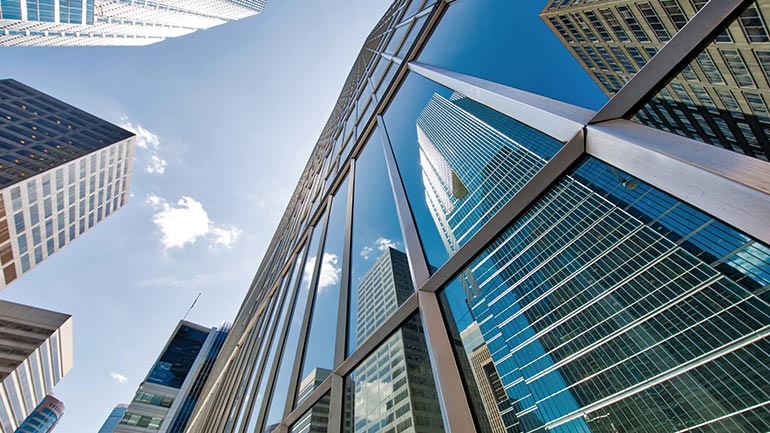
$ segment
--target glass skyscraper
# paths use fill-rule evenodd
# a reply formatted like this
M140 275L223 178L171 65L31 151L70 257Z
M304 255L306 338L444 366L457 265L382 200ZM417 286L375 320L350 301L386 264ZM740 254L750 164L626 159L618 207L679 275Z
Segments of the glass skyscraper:
M48 432L58 420L64 409L63 404L49 395L55 385L73 367L73 349L72 318L68 315L5 301L0 301L0 332L2 352L0 352L0 432L5 433L21 432L28 433Z
M127 433L145 432L178 433L184 432L190 416L205 386L212 367L221 349L228 332L226 326L220 330L216 328L207 328L181 320L177 327L130 403L112 431Z
M22 433L48 433L52 431L64 413L65 405L51 394L48 394L43 400L19 427L15 432Z
M260 13L264 8L265 0L194 0L178 1L168 0L146 1L70 0L0 0L0 46L74 46L97 45L148 45L170 37L180 36Z
M118 425L120 421L126 413L128 406L127 404L118 404L112 411L105 421L101 428L97 433L113 433L115 429Z
M134 134L13 80L0 80L0 264L2 268L1 289L37 265L123 206L128 201L135 146Z
M679 129L645 126L663 91L677 83L726 30L737 44L736 23L761 44L764 4L731 0L693 3L699 14L676 14L675 2L549 2L543 15L549 23L520 34L515 21L528 5L507 0L396 1L368 36L306 166L188 425L188 433L347 432L385 433L446 431L491 433L760 432L770 431L770 239L770 165L750 143L762 143L760 109L727 113L727 131L741 130L743 140L719 144ZM570 37L611 38L621 34L649 37L638 44L649 67L628 69L603 109L593 111L514 88L513 68L528 70L529 60L510 49L522 38L552 38L552 10ZM729 94L752 98L745 74L733 67L731 80L705 89L708 95ZM679 117L719 129L719 121L690 108ZM580 70L571 63L556 73L565 87ZM737 60L727 45L716 47L725 62ZM613 42L603 49L620 66L616 48L627 49ZM682 26L666 27L660 10ZM701 80L714 71L707 66L694 72ZM596 22L589 11L611 10Z

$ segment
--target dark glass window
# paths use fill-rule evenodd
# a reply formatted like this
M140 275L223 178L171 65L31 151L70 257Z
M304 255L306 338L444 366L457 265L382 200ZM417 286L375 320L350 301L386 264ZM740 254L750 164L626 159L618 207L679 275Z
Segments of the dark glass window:
M182 324L150 372L146 382L158 384L175 388L180 388L185 379L209 333Z

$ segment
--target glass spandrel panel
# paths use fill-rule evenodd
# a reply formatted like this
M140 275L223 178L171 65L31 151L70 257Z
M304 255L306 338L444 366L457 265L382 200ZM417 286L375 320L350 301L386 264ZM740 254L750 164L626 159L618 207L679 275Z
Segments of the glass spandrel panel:
M339 294L343 261L349 178L346 178L340 185L333 199L323 251L320 258L312 257L308 260L308 264L315 265L316 261L320 262L306 346L305 347L301 372L299 379L301 384L317 370L322 369L333 370L338 307L339 307ZM303 392L299 389L295 400L297 404L301 402L308 396L312 389L308 388ZM306 272L311 272L312 266L307 266Z
M770 10L770 4L762 2L751 4L727 29L730 35L729 40L718 37L702 51L677 75L633 116L633 121L766 161L770 159L770 111L767 104L770 97L770 41L764 17Z
M330 403L330 394L328 393L323 397L297 421L290 428L290 433L326 433L328 430ZM331 372L329 370L317 369L313 371L313 376L309 378L308 386L313 386L313 390L328 377ZM278 423L274 424L269 424L266 428L264 433L270 433L278 427Z
M592 83L591 77L582 72L580 66L538 15L546 2L498 0L460 0L451 3L419 55L418 62L469 75L583 106L597 109L607 100ZM594 5L604 3L595 1Z
M770 425L770 369L765 361L770 355L770 295L766 292L770 279L770 248L721 222L627 174L594 158L585 158L465 269L439 296L454 341L459 343L456 352L469 389L478 419L508 430L517 423L521 431L609 432L718 431L767 431Z
M384 115L384 123L394 151L400 173L428 260L432 266L437 267L453 254L475 233L561 148L562 143L500 113L418 75L410 73Z
M344 423L343 432L348 433L382 433L393 432L416 433L444 433L443 422L422 325L417 315L410 319L360 364L356 368L350 375L345 378ZM382 285L378 288L383 292L397 290L393 285ZM369 314L377 314L374 309Z
M317 223L308 243L307 257L302 266L302 274L294 309L292 313L288 332L282 353L279 355L277 375L268 406L265 426L276 424L284 417L284 411L287 401L287 397L291 374L297 350L299 336L307 304L313 266L319 246L320 234L324 225L325 218L321 218Z
M401 305L414 293L397 213L390 184L379 132L376 128L356 161L353 210L348 330L347 354L351 353ZM384 295L376 288L381 284L390 284L395 288ZM376 307L377 314L366 315L365 310Z
M303 257L301 253L295 261L293 272L291 279L286 287L286 298L283 303L278 321L272 333L267 334L267 338L271 339L269 353L264 363L260 364L262 372L257 391L252 398L249 408L250 412L246 432L254 432L255 430L259 412L263 403L269 375L274 362L278 347L280 343L279 339L288 317L292 302L298 299L296 295L297 285L297 279L301 273L302 268L301 263ZM239 431L236 427L236 432Z

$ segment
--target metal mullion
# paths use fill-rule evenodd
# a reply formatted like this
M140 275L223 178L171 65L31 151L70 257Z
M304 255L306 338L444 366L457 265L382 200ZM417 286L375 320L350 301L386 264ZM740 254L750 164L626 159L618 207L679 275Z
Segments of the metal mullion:
M436 294L418 290L419 309L435 384L438 398L442 409L445 430L449 433L464 433L477 432L470 408L470 401L465 391L460 370L455 358L451 343Z
M294 406L297 390L300 380L299 376L301 372L306 345L309 332L310 320L312 316L316 291L316 285L319 277L321 261L319 259L323 253L331 210L332 196L328 196L327 200L323 227L316 254L316 258L306 301L306 306L297 346L292 372L289 381L289 388L287 392L287 398L284 410L284 415L289 414Z
M458 274L516 219L521 215L555 182L560 179L573 164L584 154L585 146L584 134L581 132L567 143L502 207L453 255L419 288L420 291L435 292L448 283Z
M333 369L340 365L347 355L347 343L349 302L351 249L353 216L356 159L351 159L349 164L348 177L349 181L347 195L343 255L340 283L337 323L335 339L334 358ZM337 383L344 379L332 371L332 389L330 397L330 407L328 427L328 433L340 433L342 428L342 417L341 412L343 404L342 386Z
M230 364L225 378L222 384L222 389L229 389L237 378L237 373L240 368L243 358L251 346L252 339L250 337L247 341L243 351L239 351L238 356L233 359ZM221 431L227 409L227 401L229 401L229 395L220 392L212 407L212 414L215 414L216 418L213 424L214 426L213 431Z
M345 378L333 372L330 376L331 380L329 415L327 427L327 433L342 433L342 429L344 420L344 384Z
M596 113L591 110L479 78L416 62L408 62L409 70L498 111L531 127L563 142L570 141Z
M762 161L713 146L704 146L701 142L620 119L596 125L588 125L586 137L586 152L591 155L634 176L703 211L747 234L766 243L770 243L770 179L770 164Z
M736 19L745 8L755 0L711 0L680 30L624 85L596 114L589 123L594 124L610 120L630 117L644 105L706 47L710 44L715 37Z
M379 133L385 158L388 175L395 203L407 255L410 267L410 271L415 287L420 287L430 276L429 268L427 263L411 209L390 141L382 116L378 114L377 119Z
M261 406L256 425L260 432L266 421L267 412L272 402L273 394L275 383L278 373L278 369L284 356L284 348L289 329L299 295L299 288L302 283L301 269L294 285L289 308L287 311L287 319L281 331L276 350L276 356L271 367L268 378L268 382L265 389L265 397ZM305 248L296 266L304 266L309 252L309 243Z
M235 392L231 392L224 405L223 411L228 414L220 418L218 424L217 431L225 432L229 431L232 419L240 411L235 406L235 399L240 400L245 393L251 376L250 374L253 369L254 360L258 357L264 335L269 325L270 317L270 313L267 309L263 311L263 319L259 328L258 332L254 333L245 351L241 352L245 356L241 357L229 386L224 389L235 388ZM244 384L244 371L248 372L245 378Z
M267 329L273 330L264 338L265 342L264 351L261 358L258 361L258 366L250 397L244 414L244 418L240 428L238 429L238 433L243 433L250 420L254 405L264 372L266 362L270 352L270 348L273 343L276 334L275 329L278 325L281 319L281 313L290 289L291 281L293 266L291 266L290 271L284 278L283 288L278 295L280 300L274 308L275 314L274 319ZM253 374L253 368L249 375ZM295 263L292 260L292 265Z
M338 366L346 357L347 346L348 314L349 307L350 263L354 198L355 168L355 160L351 160L349 167L348 179L349 181L347 195L346 211L343 252L343 261L341 269L339 301L338 306L338 313L334 354L334 367Z

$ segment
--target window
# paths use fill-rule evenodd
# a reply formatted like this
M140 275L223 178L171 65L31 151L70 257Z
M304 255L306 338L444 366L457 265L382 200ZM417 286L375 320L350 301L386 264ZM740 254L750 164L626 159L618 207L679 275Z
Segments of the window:
M633 74L638 70L634 67L620 47L616 46L610 46L610 49L615 56L622 65L626 72Z
M606 62L611 68L614 72L622 72L622 70L606 49L605 47L601 46L597 46L596 48L599 53Z
M615 35L620 42L630 42L630 39L625 31L613 13L610 9L600 9L599 11L612 30Z
M661 0L661 6L665 9L666 13L671 20L675 26L677 30L681 29L688 21L688 19L682 10L677 0Z
M725 84L724 80L721 74L717 68L710 55L707 51L702 51L696 58L697 63L699 64L705 75L710 83L715 84Z
M617 10L639 42L644 42L642 43L650 42L650 40L632 12L629 7L623 5L621 6L617 6Z
M736 82L741 87L755 87L754 81L739 51L735 49L722 49L720 52Z
M641 68L646 64L646 60L638 48L631 46L626 47L626 51L627 50L638 67Z
M756 3L755 3L750 6L740 15L739 20L741 26L747 39L751 43L769 42L770 40L768 33Z
M744 92L744 96L749 106L759 122L770 123L770 113L764 100L761 94L753 92Z
M603 41L608 42L613 42L612 37L607 30L604 25L599 19L593 11L589 10L584 12L590 23L596 31L601 37Z
M754 50L755 55L759 64L763 71L766 79L770 84L770 51L758 50Z
M637 6L647 22L653 30L656 35L661 42L665 42L669 40L670 36L668 32L650 3L641 3L637 5Z

